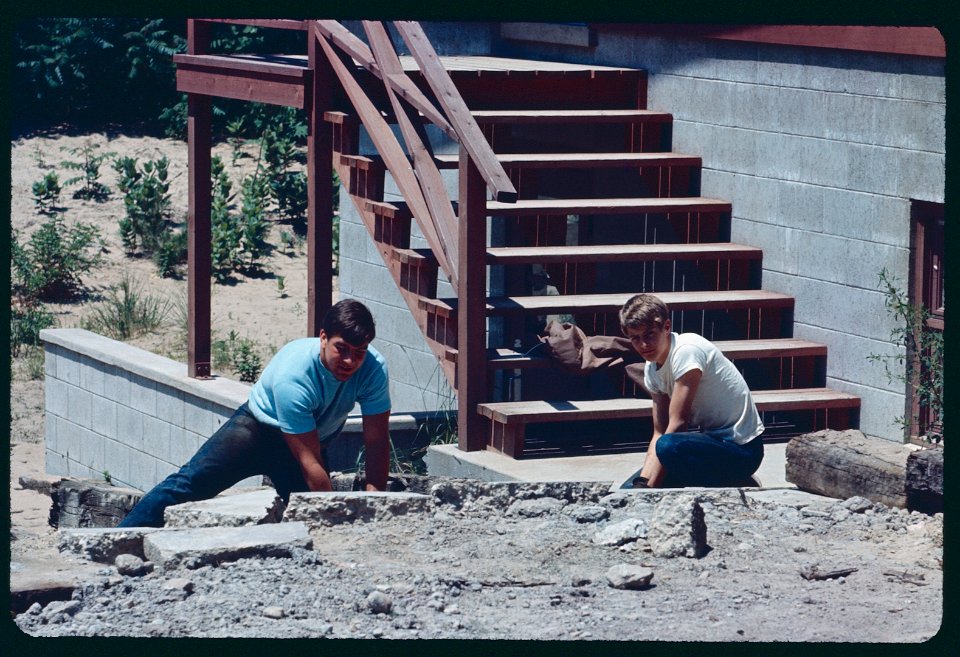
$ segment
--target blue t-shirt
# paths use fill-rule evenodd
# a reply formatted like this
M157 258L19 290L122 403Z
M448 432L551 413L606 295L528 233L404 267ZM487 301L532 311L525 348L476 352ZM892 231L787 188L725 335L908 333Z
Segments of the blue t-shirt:
M320 338L302 338L288 343L275 354L251 389L248 404L250 411L258 421L291 434L305 433L316 428L322 443L336 436L355 404L359 402L362 415L376 415L390 410L389 385L387 366L382 356L370 346L361 366L347 381L339 382L320 360Z

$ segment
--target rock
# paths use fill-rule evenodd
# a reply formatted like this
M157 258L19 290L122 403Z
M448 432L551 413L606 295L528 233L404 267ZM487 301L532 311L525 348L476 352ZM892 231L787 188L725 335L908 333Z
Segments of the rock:
M615 524L610 525L595 534L593 541L597 545L617 546L648 537L648 529L645 521L639 518L631 518Z
M29 615L39 615L42 611L43 608L39 602L35 602L27 609L26 613Z
M173 529L147 534L144 538L144 552L146 557L161 567L167 569L183 565L193 568L233 561L247 557L290 557L296 548L310 549L313 545L306 524L299 522L285 522L276 524L256 525L252 527Z
M285 612L283 608L278 606L265 607L262 613L264 617L275 619L281 619L285 617Z
M930 448L913 452L908 456L906 468L906 479L905 483L908 508L931 514L943 511L944 450L940 448Z
M599 522L608 518L610 513L608 508L598 505L581 505L578 504L569 506L564 509L564 513L570 515L579 523L594 523Z
M153 528L77 528L75 529L65 529L60 531L59 548L60 552L78 555L90 560L102 563L113 563L117 556L121 554L131 554L143 558L143 538L145 534L161 530Z
M619 564L610 568L606 574L609 586L618 589L636 590L648 588L654 575L653 571L646 567L628 564Z
M187 594L192 593L195 587L194 582L185 578L171 578L165 582L161 587L165 590Z
M33 490L37 492L51 497L55 492L61 480L60 477L39 478L28 475L21 475L18 480L19 485L24 489Z
M875 504L870 500L861 496L854 496L845 500L843 504L846 509L853 513L863 513L872 508Z
M143 494L135 489L117 487L104 481L92 480L64 479L56 488L56 494L52 495L52 504L50 512L50 524L55 527L64 528L93 527L114 527L127 515Z
M170 506L164 511L165 527L235 527L280 522L283 512L283 503L272 487L259 490L236 494L224 494L210 499Z
M121 554L116 557L114 564L119 574L127 576L141 576L146 574L152 570L152 565L138 557L131 554Z
M295 521L330 526L346 523L382 520L412 513L424 513L432 510L433 499L426 495L410 493L358 492L295 493L291 495L289 503L283 517L283 522Z
M680 494L673 496L665 496L655 507L648 538L654 555L660 557L677 557L682 556L698 558L706 553L706 527L703 510L695 495Z
M393 605L393 601L391 597L385 593L380 591L373 591L368 596L366 600L367 606L373 615L381 613L388 614L390 613Z
M533 499L519 500L510 506L505 514L510 515L517 515L528 518L540 517L559 512L564 505L563 501L550 497L542 497Z
M825 430L798 436L790 440L786 448L786 479L802 489L839 499L845 499L857 495L894 507L907 506L906 483L906 464L912 448L903 444L877 438L869 438L859 431L850 429L845 431Z

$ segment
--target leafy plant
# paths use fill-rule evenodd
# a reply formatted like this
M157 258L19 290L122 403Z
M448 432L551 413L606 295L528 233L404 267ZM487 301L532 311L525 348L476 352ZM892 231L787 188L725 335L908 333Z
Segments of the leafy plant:
M15 231L11 230L12 259L11 264L14 292L22 298L44 301L60 301L72 299L80 294L83 288L82 275L100 263L103 246L98 229L93 225L80 222L68 227L62 215L54 215L33 233L26 245L20 245Z
M125 275L119 285L110 289L104 301L94 306L90 315L81 320L81 327L119 340L125 340L157 330L165 321L171 310L171 304L168 300L144 292L142 283Z
M277 283L277 287L280 298L287 298L285 282L285 277L278 275L276 279Z
M110 191L108 187L99 181L100 167L105 159L115 156L114 152L94 153L100 147L87 140L81 148L63 148L72 155L81 157L81 161L61 161L61 166L71 170L81 171L80 175L64 181L64 186L70 186L79 183L83 183L82 187L74 192L73 198L77 199L94 200L98 202L104 202L109 195Z
M896 419L902 426L907 437L914 423L924 431L928 440L938 443L942 440L943 414L943 382L944 376L943 353L944 344L943 332L932 328L927 324L932 314L923 304L910 303L905 291L899 287L899 282L884 268L880 273L879 287L885 292L885 306L888 312L898 324L891 332L890 340L904 350L894 355L871 354L868 358L873 361L883 363L888 381L905 383L913 398L919 402L921 417L902 416ZM928 414L934 419L928 427L924 421Z
M60 195L62 190L57 173L53 171L46 173L42 179L33 183L32 188L33 197L36 207L38 213L52 215L59 209Z
M145 162L140 168L136 158L126 156L114 159L114 167L119 175L118 187L124 195L125 217L120 220L120 232L124 247L128 253L133 253L139 247L144 253L151 254L159 247L166 229L166 221L170 211L170 200L168 176L169 161L165 156L157 160Z
M226 340L220 339L214 340L212 344L212 358L214 367L219 368L229 367L238 374L241 381L254 383L262 370L262 361L255 342L248 338L241 338L236 331L231 330Z
M58 325L56 319L52 313L36 300L15 300L11 305L10 328L10 351L12 356L18 357L24 354L29 354L32 348L37 348L40 344L39 334L41 330Z

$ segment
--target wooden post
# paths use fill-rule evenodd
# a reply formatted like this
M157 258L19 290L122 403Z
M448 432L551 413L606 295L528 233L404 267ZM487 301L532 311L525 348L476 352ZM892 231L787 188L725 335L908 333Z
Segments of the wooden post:
M457 317L458 331L457 391L458 399L458 448L465 451L482 450L486 445L487 424L478 413L477 406L482 401L487 388L486 337L486 184L479 170L465 148L461 145L459 165L459 220L458 243L460 276L459 280Z
M308 92L305 96L308 124L307 152L308 202L307 221L308 269L307 332L308 336L317 336L326 313L332 305L333 274L332 270L333 254L333 195L331 175L333 164L333 149L332 130L324 121L324 112L330 109L332 92L333 73L329 63L319 48L315 31L308 30L308 54L310 71Z
M211 374L210 360L211 346L211 172L211 97L190 92L188 96L188 248L188 376L195 378L209 378ZM203 54L208 50L210 41L210 24L188 20L188 54Z

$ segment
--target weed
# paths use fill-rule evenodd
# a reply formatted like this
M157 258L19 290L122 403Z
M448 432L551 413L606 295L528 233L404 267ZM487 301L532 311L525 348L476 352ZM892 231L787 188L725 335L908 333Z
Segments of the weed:
M277 279L277 287L279 296L281 299L287 297L285 285L285 277L278 275L276 281Z
M212 344L212 358L214 367L220 369L228 367L238 374L241 381L254 383L262 370L262 360L258 353L257 346L253 340L240 336L236 331L231 330L227 339L215 339Z
M168 300L143 292L143 284L125 275L119 285L109 290L106 300L94 306L91 315L81 320L81 327L120 340L124 340L154 331L162 325L171 312L171 304Z
M83 291L82 275L100 263L103 244L98 229L93 225L80 222L68 227L65 223L62 215L54 215L33 233L26 245L20 245L16 232L11 227L11 270L14 295L22 299L33 299L41 301L59 301L72 299Z
M45 349L39 345L28 346L25 352L24 365L25 373L28 380L38 380L43 378L45 373Z
M24 354L29 355L31 348L37 348L40 344L39 334L42 329L53 327L57 325L56 317L36 300L24 299L19 300L15 299L11 305L10 328L10 351L12 356L17 357Z
M899 282L884 268L880 273L879 287L885 292L885 308L898 324L891 332L890 338L894 345L903 347L903 351L895 355L870 354L867 359L883 363L888 381L905 383L912 398L919 402L920 411L917 417L900 416L896 421L902 426L907 438L914 425L930 442L939 443L943 436L943 384L944 376L943 353L944 345L943 332L930 327L928 321L931 317L930 311L924 305L910 303L905 291L899 287Z
M168 176L169 161L166 157L146 162L139 168L137 158L125 156L114 160L114 167L119 175L118 187L124 195L126 216L120 220L120 232L124 247L128 253L134 253L138 247L145 253L151 254L159 248L166 229L166 220L170 212L170 200Z
M82 187L74 192L73 199L94 200L101 203L106 200L110 193L109 188L100 181L100 168L104 160L116 155L112 152L96 154L94 152L100 147L87 140L81 148L61 148L72 155L81 157L81 161L62 161L60 165L70 170L81 171L80 175L64 181L64 186L70 186L79 183L83 183Z
M60 195L62 190L57 173L53 171L46 173L42 179L33 183L32 187L33 199L38 213L43 214L51 215L59 211Z
M112 484L112 479L111 475L108 470L104 469L101 474L105 482L109 484Z

